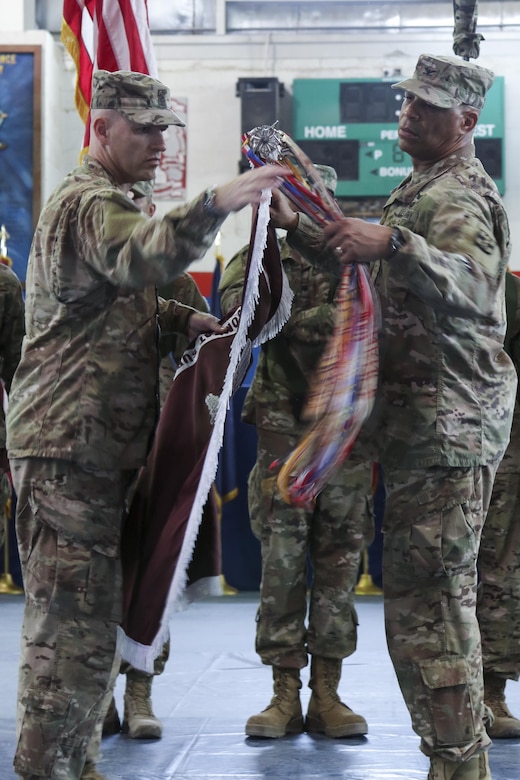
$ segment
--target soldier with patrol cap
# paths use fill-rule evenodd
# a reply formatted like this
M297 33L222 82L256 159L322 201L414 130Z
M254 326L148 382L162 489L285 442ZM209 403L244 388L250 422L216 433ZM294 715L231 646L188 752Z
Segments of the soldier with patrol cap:
M146 74L98 71L93 76L90 149L81 166L70 172L52 193L39 218L30 253L27 277L26 330L22 358L13 381L7 420L7 444L17 497L17 535L26 596L21 649L15 771L22 780L101 780L95 765L96 745L118 662L116 658L116 631L122 607L119 541L127 491L146 457L158 414L157 393L159 356L157 322L167 331L178 331L192 337L206 330L222 332L216 318L168 300L157 308L155 286L170 282L209 249L226 215L260 199L264 189L280 185L280 172L273 165L248 172L224 185L209 189L186 205L150 221L126 195L136 181L153 179L165 145L163 133L167 126L183 124L168 106L169 89Z
M102 736L108 736L122 731L132 739L153 739L162 738L163 724L154 713L152 702L152 685L154 676L162 674L169 657L170 645L169 640L164 643L161 651L154 661L154 670L153 675L137 669L126 662L122 663L120 671L126 678L125 684L123 721L121 722L113 695L103 723ZM162 409L173 380L176 366L189 342L188 337L180 333L166 333L161 331L159 346L162 358L159 369L159 387L160 405ZM158 290L158 295L166 300L172 299L202 312L208 312L209 308L206 300L201 294L193 277L185 271L167 285ZM153 197L154 181L138 181L131 187L130 194L133 202L142 212L150 217L154 215L156 208Z
M510 250L507 218L496 187L475 155L472 135L494 76L488 69L452 57L420 55L413 77L394 86L405 94L398 124L399 148L411 155L413 171L389 196L379 225L347 217L312 235L303 215L285 215L291 244L304 247L322 242L341 267L346 262L370 262L382 309L380 376L376 438L386 484L383 573L387 642L398 680L424 753L431 759L428 780L490 780L487 726L489 711L484 705L481 643L476 613L478 549L496 470L508 442L517 381L513 364L503 349L505 329L504 280Z
M257 459L248 481L248 498L251 527L261 544L262 571L259 606L256 623L256 650L264 664L272 667L274 694L266 709L248 719L245 727L246 735L276 738L304 731L322 733L333 738L366 735L368 728L366 719L341 701L337 692L344 659L355 652L357 640L357 618L353 600L362 554L373 536L373 519L368 499L371 491L371 460L349 461L319 495L312 511L285 503L276 486L277 472L271 468L272 462L285 456L295 447L308 426L301 416L309 388L309 381L333 331L336 312L335 295L339 278L309 263L282 238L280 248L283 267L294 296L290 317L279 334L262 346L254 378L244 404L243 419L257 427ZM228 312L241 301L248 247L231 259L224 272L219 286L223 311ZM300 672L311 658L310 686L312 693L304 722L300 698ZM333 195L336 187L337 173L331 166L316 165L323 181ZM308 559L313 567L307 605Z

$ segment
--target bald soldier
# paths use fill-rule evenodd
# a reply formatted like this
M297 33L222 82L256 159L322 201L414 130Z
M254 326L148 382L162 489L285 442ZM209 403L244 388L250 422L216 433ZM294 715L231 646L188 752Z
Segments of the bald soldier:
M171 301L158 306L155 287L171 281L208 250L227 215L261 199L263 189L280 185L280 173L273 165L249 172L224 185L211 188L186 205L150 221L127 196L134 182L153 179L165 145L164 132L169 125L183 124L169 106L169 89L146 74L98 71L93 76L90 149L81 166L69 173L50 197L39 218L31 250L27 274L26 331L22 357L13 382L7 421L9 458L18 501L16 527L26 597L20 663L15 771L21 780L101 780L91 739L101 737L101 725L119 663L116 657L116 631L122 608L119 544L127 492L146 457L158 415L158 327L194 337L202 331L222 332L215 317Z

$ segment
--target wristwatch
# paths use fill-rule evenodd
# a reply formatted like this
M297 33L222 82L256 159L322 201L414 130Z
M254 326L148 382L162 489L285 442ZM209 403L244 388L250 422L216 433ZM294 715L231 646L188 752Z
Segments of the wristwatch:
M403 247L406 242L404 238L400 229L397 227L392 230L390 238L389 245L389 251L385 259L389 260Z

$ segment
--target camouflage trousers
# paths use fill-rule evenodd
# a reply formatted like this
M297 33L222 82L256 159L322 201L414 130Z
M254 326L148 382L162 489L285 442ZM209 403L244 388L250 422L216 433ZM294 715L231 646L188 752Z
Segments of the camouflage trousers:
M120 533L126 493L134 474L85 470L76 464L55 460L30 458L11 460L13 482L18 497L16 527L25 593L25 605L20 656L15 770L22 778L35 776L55 780L79 780L91 741L99 736L100 722L110 699L107 695L117 674L120 661L115 657L117 624L121 621L122 581L119 557Z
M413 728L421 736L421 748L426 755L436 754L447 760L462 760L488 747L490 740L486 733L487 711L483 702L483 687L480 633L476 615L477 583L477 558L484 519L489 503L496 467L452 468L432 467L427 469L395 470L384 465L384 474L387 494L383 526L384 538L383 571L386 634L389 651L405 701L411 715Z
M354 590L357 582L362 553L373 537L373 517L370 504L372 467L370 462L349 462L318 497L313 512L285 504L276 489L276 476L268 469L274 459L287 454L297 443L298 437L258 428L258 445L257 460L249 478L248 497L252 531L261 542L262 574L256 636L256 650L264 664L300 669L307 665L309 654L341 659L355 652L357 637L357 618L354 606ZM308 561L313 566L307 618Z
M478 561L480 580L477 603L477 616L480 626L484 672L494 672L508 679L518 680L520 672L520 473L502 473L500 465L495 479L491 501L483 531Z

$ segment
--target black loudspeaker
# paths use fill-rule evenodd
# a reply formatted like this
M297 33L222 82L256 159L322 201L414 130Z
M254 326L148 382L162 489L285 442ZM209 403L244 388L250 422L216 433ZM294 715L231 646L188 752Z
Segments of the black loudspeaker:
M502 143L502 139L484 139L478 138L474 140L476 157L480 159L486 172L494 179L503 179L503 166Z
M284 85L276 78L252 78L239 78L236 87L236 94L241 100L241 135L255 127L263 125L271 125L280 120L280 99L284 93ZM239 166L240 172L248 170L250 166L246 158L242 154Z

